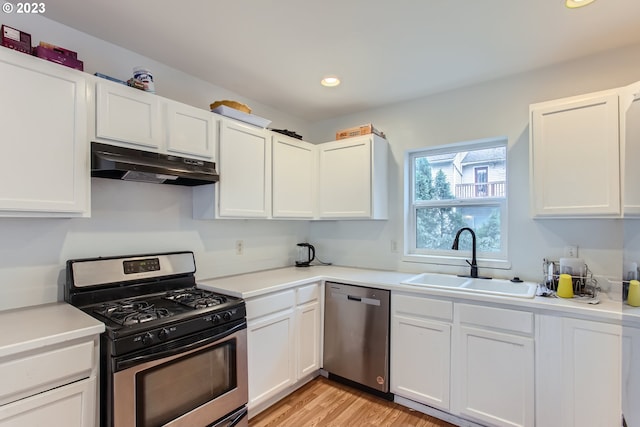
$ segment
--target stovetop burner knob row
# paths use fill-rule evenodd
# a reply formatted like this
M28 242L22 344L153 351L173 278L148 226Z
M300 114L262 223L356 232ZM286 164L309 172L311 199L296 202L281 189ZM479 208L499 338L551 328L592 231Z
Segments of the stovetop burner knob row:
M231 312L227 311L221 314L216 314L212 315L211 320L213 324L218 324L222 321L228 322L232 319L232 315Z

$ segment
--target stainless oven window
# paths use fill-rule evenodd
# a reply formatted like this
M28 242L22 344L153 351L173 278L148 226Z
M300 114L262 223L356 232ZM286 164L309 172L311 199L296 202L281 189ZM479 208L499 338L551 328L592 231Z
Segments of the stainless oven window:
M145 427L153 427L160 426L183 415L200 406L215 399L237 387L236 346L236 340L229 340L216 345L140 372L136 376L136 399L137 403L136 426Z

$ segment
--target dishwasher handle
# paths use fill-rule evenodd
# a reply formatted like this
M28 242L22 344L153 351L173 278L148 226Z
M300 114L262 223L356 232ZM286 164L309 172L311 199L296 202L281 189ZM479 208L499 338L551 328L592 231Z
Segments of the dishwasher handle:
M358 302L369 305L377 306L381 306L381 301L378 299L363 297L334 292L332 292L331 295L334 298L341 300L351 301Z

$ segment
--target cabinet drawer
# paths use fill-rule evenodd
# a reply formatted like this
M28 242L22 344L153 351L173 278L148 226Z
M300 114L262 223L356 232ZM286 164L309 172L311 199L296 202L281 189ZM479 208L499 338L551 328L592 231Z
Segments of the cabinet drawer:
M297 289L297 302L296 300L297 305L304 304L313 301L318 300L319 296L319 285L316 283L304 286Z
M443 320L449 322L453 321L453 303L449 301L440 300L414 296L392 293L391 299L392 303L392 310L394 315L408 315Z
M0 361L0 405L82 379L90 376L94 360L94 341L90 341L53 349L17 359L6 361Z
M460 322L473 325L477 327L485 327L495 329L505 330L523 334L532 335L534 331L534 320L533 313L508 309L499 308L464 304L455 304L458 311Z
M280 292L250 299L246 301L247 320L248 320L274 313L293 307L295 303L295 290L287 290L289 291Z
M95 376L71 384L41 393L1 407L0 412L0 427L48 426L52 425L68 427L89 427L95 425L95 411L97 386Z

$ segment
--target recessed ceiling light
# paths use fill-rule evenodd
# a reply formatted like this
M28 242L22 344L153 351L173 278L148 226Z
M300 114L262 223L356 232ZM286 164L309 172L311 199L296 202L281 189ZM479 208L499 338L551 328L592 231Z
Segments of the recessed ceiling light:
M327 76L321 80L321 84L326 87L333 87L338 86L340 83L340 79L334 76Z
M571 8L577 8L585 6L595 1L596 0L566 0L566 7Z

